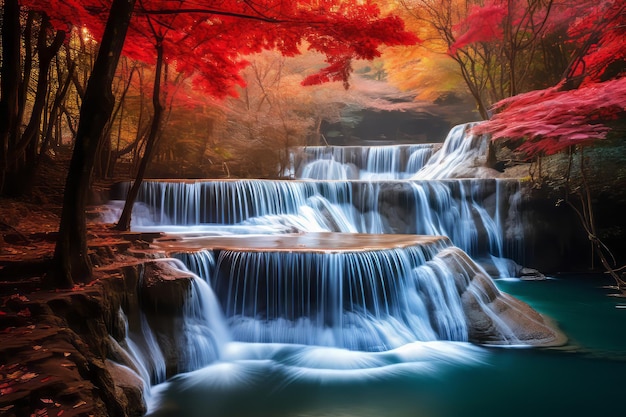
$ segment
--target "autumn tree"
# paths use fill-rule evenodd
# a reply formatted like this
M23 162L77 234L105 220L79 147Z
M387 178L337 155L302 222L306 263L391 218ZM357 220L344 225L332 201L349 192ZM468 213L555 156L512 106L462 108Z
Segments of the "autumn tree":
M228 117L228 122L221 134L228 138L223 145L232 157L225 161L229 173L246 177L278 178L285 175L289 167L290 149L296 146L321 143L319 130L322 120L337 120L340 116L340 111L344 104L338 102L338 98L345 99L344 89L340 82L322 86L310 86L303 90L301 84L304 79L324 66L323 55L310 53L299 57L287 58L274 50L249 56L250 65L241 72L246 85L239 88L238 97L231 97L223 101L223 108Z
M17 0L5 0L2 10L2 64L0 71L0 192L4 187L6 173L9 162L9 150L16 143L19 132L19 87L21 83L21 71L19 65L21 61L20 34L20 7Z
M163 62L175 66L179 72L194 76L196 86L219 98L236 93L235 87L244 84L239 72L248 65L243 55L275 48L286 56L298 55L304 50L319 51L325 55L327 66L306 78L302 84L309 85L338 80L347 87L353 59L372 59L380 54L379 47L384 44L394 45L415 43L415 36L405 31L401 20L394 16L382 16L379 9L372 2L306 1L298 2L270 0L260 2L236 1L197 1L190 7L188 2L177 0L152 0L134 1L112 0L94 0L87 2L48 0L23 0L22 4L34 10L44 10L55 28L60 28L69 23L75 26L85 26L99 43L99 51L82 101L79 125L64 196L64 204L55 258L58 267L52 283L58 286L71 286L75 281L89 281L91 267L87 253L85 219L84 214L88 187L100 138L113 110L111 84L123 45L128 56L151 63L159 60L159 49L144 48L145 37L139 36L148 25L162 51ZM161 104L159 91L155 91L152 99L156 110ZM153 115L152 124L158 123L158 116Z
M58 287L70 287L76 282L84 282L91 279L91 263L88 256L87 248L85 211L94 159L103 130L110 117L114 103L111 87L112 82L123 46L134 5L134 0L114 0L110 6L109 17L104 27L97 57L83 98L76 140L65 187L62 213L55 253L55 269L45 278L48 284ZM78 9L70 11L65 10L72 18ZM40 2L29 5L34 8L43 6ZM47 12L54 11L63 13L63 10L51 8ZM59 8L67 9L59 4L54 4Z
M562 0L531 0L527 1L511 0L470 1L448 0L433 2L426 0L402 0L405 10L420 26L420 33L426 33L424 47L429 48L424 57L424 65L441 60L444 54L456 64L457 70L475 101L479 113L483 119L489 118L489 107L498 100L533 89L546 87L557 81L569 61L571 49L566 40L564 31L568 22L574 19L577 8ZM418 53L413 59L422 61Z
M137 173L126 198L125 204L117 224L116 228L123 231L130 229L132 210L147 168L156 149L158 140L161 134L165 108L162 92L166 62L166 39L176 25L175 19L180 16L177 9L173 9L166 19L156 19L146 13L145 26L141 32L145 37L148 32L148 39L153 46L156 54L154 81L152 91L152 117L145 144L144 153L139 165ZM181 7L181 2L174 6ZM138 32L138 24L134 26ZM140 4L144 3L140 0Z
M455 62L446 54L449 44L440 36L440 32L434 22L427 19L428 15L427 10L422 8L415 2L399 1L396 13L403 18L409 30L417 34L423 42L417 45L399 48L387 48L382 58L388 81L402 90L412 92L417 100L440 101L448 97L462 96L467 94L467 88Z
M52 94L54 81L52 75L53 61L67 36L64 30L54 30L47 15L28 11L22 15L19 4L15 1L5 2L2 30L3 54L1 74L0 125L0 192L4 194L19 195L27 186L42 153L46 151L49 138L47 118L43 118L44 113L58 114L60 103L67 91L67 75L64 81L63 76L58 79L60 87L56 88L56 96L50 105L49 100ZM22 37L21 21L25 21ZM31 86L31 78L35 80L35 85ZM31 106L26 112L27 103ZM33 94L29 96L31 89Z

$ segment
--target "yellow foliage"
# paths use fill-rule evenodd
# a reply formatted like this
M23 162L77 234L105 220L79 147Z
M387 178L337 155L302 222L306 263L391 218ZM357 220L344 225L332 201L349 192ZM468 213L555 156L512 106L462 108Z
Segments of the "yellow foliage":
M455 0L440 0L436 2L429 0L405 0L393 2L396 8L394 12L404 19L407 28L417 34L423 43L415 46L387 48L383 55L388 81L404 91L414 91L417 100L424 100L433 101L451 92L458 93L468 91L460 72L458 65L446 52L449 47L449 40L442 36L440 20L453 18L458 19L463 13L466 3ZM451 12L454 16L445 16L441 13L447 8L456 12Z

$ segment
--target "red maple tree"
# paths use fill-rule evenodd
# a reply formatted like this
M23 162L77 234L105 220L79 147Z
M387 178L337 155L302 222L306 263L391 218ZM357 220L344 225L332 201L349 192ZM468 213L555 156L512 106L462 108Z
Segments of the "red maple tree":
M412 44L418 41L415 35L404 30L403 21L394 15L384 16L374 2L340 1L336 0L316 1L287 1L283 0L237 1L196 0L192 2L177 0L145 0L137 1L124 49L124 55L149 63L156 62L151 25L162 38L165 60L175 64L178 71L193 75L197 86L218 97L236 94L235 87L244 83L239 73L247 64L244 56L264 50L275 49L287 56L294 56L308 49L326 54L328 65L306 79L304 84L309 85L332 81L341 81L347 84L351 70L351 61L355 59L372 59L381 55L379 49L382 45ZM23 5L47 12L56 27L77 26L86 27L96 40L101 38L111 1L107 0L78 1L74 0L22 0Z
M624 76L626 72L626 2L622 0L607 0L596 2L587 9L582 18L575 20L568 29L568 34L574 43L578 45L579 51L568 71L565 75L566 79L579 80L577 85L586 85Z
M471 5L468 16L452 28L458 35L455 41L450 47L448 53L454 55L456 51L472 43L502 39L504 31L502 26L504 18L507 16L508 10L506 3L498 0L491 0L482 5Z
M604 123L624 116L626 112L626 77L600 83L588 83L577 89L569 90L562 90L563 84L543 90L536 90L500 101L494 106L495 114L491 119L476 126L475 131L479 133L490 133L493 141L522 141L516 150L530 158L536 155L547 155L554 154L576 145L588 145L599 139L604 139L611 128Z
M578 46L577 53L560 83L553 87L517 95L500 101L493 106L494 116L474 129L478 132L491 134L493 140L523 141L518 150L530 157L540 154L554 154L574 145L588 145L599 139L604 139L610 130L606 122L626 116L626 42L626 2L622 0L613 0L589 5L584 17L573 21L568 31L572 41Z

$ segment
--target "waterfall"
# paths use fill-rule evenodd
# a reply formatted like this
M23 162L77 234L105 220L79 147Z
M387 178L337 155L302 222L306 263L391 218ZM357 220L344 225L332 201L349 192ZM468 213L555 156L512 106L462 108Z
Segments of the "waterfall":
M345 147L335 146L296 148L293 153L294 168L291 170L297 179L328 180L391 180L414 179L443 179L493 176L494 172L484 167L487 158L489 139L487 135L473 135L470 130L477 123L467 123L452 127L439 150L435 144L398 145L361 147L349 146Z
M216 361L222 354L223 346L231 340L230 332L226 327L223 315L211 286L205 281L187 268L186 263L192 267L195 265L200 273L209 274L214 270L211 266L199 267L202 259L208 260L211 256L205 250L203 258L201 252L186 258L181 255L186 262L174 258L157 260L166 264L173 270L181 272L187 276L191 283L181 310L176 315L169 312L161 313L153 309L140 306L138 311L129 312L133 319L124 311L118 312L126 324L126 337L122 343L123 347L121 362L134 371L144 382L144 397L150 398L150 387L163 382L173 373L188 372L208 365ZM144 284L142 277L138 282L140 295Z
M222 312L212 289L207 282L189 270L185 264L177 258L164 260L173 268L189 275L192 284L187 299L183 304L184 308L182 314L182 328L181 333L183 337L178 339L179 349L179 355L178 371L183 372L194 370L213 362L220 357L222 346L230 340L229 331L225 328Z
M457 180L351 181L291 181L237 180L233 181L207 180L191 182L148 181L143 184L138 200L151 208L157 227L134 227L138 230L192 231L222 234L313 232L373 233L378 234L420 234L449 236L454 244L474 256L519 257L518 249L523 239L517 207L519 203L519 183L515 180L461 179Z
M137 199L144 209L133 218L138 218L135 228L222 234L260 234L325 231L350 233L446 235L450 237L454 244L475 257L489 259L499 266L501 276L509 274L506 262L498 262L503 256L522 262L520 250L523 240L519 214L519 184L518 180L470 178L450 179L451 174L463 172L487 159L488 137L468 134L472 123L454 127L439 150L435 153L433 144L362 147L309 147L301 149L298 157L294 157L294 171L312 179L291 181L247 180L144 181Z
M179 238L153 243L153 247L172 257L162 261L190 277L190 288L181 313L151 311L136 315L128 333L127 354L140 364L133 368L146 380L157 383L174 374L208 366L215 370L231 368L229 361L289 356L305 357L308 347L328 349L348 361L363 357L396 358L405 347L421 343L437 351L440 341L497 344L550 344L559 337L532 309L498 291L486 270L472 259L485 259L498 267L497 276L511 276L503 257L521 258L523 236L519 213L521 194L518 180L465 177L472 170L483 176L487 171L479 167L489 145L486 137L468 135L471 124L454 127L442 146L429 144L367 147L308 147L293 154L295 180L167 180L142 182L132 229L174 232ZM123 197L129 184L122 184L116 194ZM164 328L175 336L164 342Z
M476 169L472 169L485 163L488 150L489 138L485 135L475 135L470 133L471 129L476 123L468 123L453 127L450 131L444 142L443 147L426 162L421 169L416 170L412 178L417 179L445 179L457 177L468 177L468 168L472 175L476 177Z
M317 146L294 149L293 156L295 177L301 179L326 180L381 180L408 179L425 166L428 160L433 153L434 144L416 144L412 145L397 145L364 147L348 146Z
M389 351L414 342L451 341L464 342L477 339L475 334L487 331L490 343L525 344L529 335L521 331L517 320L540 321L518 305L511 303L499 292L486 272L446 238L442 237L407 245L386 248L374 247L357 250L330 245L336 249L324 249L313 244L304 250L246 249L220 249L180 252L173 255L191 265L198 265L210 274L206 278L214 290L216 304L220 306L230 338L236 342L260 344L287 344L330 347L365 352ZM469 320L478 316L483 317L477 326ZM296 247L286 241L285 247ZM501 316L505 310L515 311Z
M416 340L466 340L462 315L453 317L451 312L431 315L418 293L419 285L414 269L426 262L427 253L424 247L365 252L328 253L292 252L252 252L222 251L217 262L215 289L223 305L234 339L247 342L288 343L338 347L360 351L388 350ZM435 329L430 322L440 323L444 321L455 324ZM432 287L433 297L445 298L444 294ZM458 297L449 303L459 303Z

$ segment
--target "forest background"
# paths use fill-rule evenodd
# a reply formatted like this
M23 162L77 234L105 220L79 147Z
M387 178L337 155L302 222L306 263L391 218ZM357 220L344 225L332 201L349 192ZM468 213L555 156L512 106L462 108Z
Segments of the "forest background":
M351 140L351 129L358 120L354 112L362 109L437 114L453 125L469 118L490 120L479 128L513 149L518 160L539 161L546 155L564 151L572 155L600 139L622 139L626 98L624 35L626 24L625 1L550 0L432 1L428 0L361 2L311 1L258 1L228 2L163 0L117 1L3 0L2 5L2 51L0 111L0 194L11 199L30 192L37 174L47 162L66 158L82 159L82 169L70 169L56 254L55 287L90 280L90 266L86 254L84 216L88 184L122 178L165 177L194 178L198 177L279 178L287 174L289 147L325 144L335 135ZM80 135L87 116L101 118L92 152ZM91 87L102 100L93 100L89 81L99 74L103 77ZM108 100L111 108L101 114L98 106ZM117 224L127 230L131 214ZM105 47L118 51L99 57ZM87 107L90 98L97 107Z

